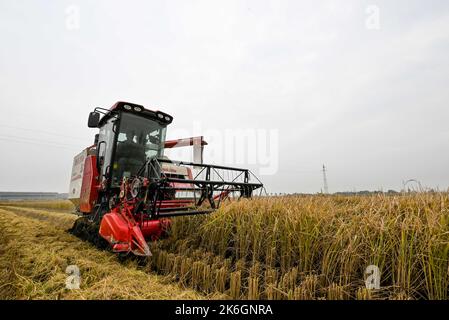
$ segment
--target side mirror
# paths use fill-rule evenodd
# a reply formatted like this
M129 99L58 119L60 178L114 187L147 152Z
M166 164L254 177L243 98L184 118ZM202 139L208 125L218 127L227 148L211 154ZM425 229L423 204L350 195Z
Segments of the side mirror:
M97 112L90 112L88 120L88 127L91 128L97 128L99 124L100 118L100 114Z

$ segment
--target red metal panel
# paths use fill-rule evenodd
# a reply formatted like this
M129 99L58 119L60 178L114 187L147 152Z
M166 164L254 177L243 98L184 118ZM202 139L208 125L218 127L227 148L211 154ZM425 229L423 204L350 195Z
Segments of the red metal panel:
M80 198L80 211L84 213L91 213L96 202L98 197L98 188L99 190L98 181L98 172L96 164L96 156L90 154L85 160L84 167L82 184Z
M148 220L137 222L130 216L133 206L128 207L126 203L123 208L116 208L103 216L100 226L99 233L102 237L110 243L114 252L132 252L137 255L143 255L147 256L151 255L146 239L154 241L161 237L170 225L170 219Z
M113 245L117 243L128 243L128 246L130 241L130 227L128 221L121 215L114 212L111 212L104 215L101 223L99 231L100 235Z

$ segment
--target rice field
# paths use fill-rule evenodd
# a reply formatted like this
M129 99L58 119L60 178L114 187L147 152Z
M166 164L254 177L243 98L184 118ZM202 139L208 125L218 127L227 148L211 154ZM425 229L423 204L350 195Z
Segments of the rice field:
M381 195L359 196L307 196L260 198L229 203L211 215L175 218L168 238L151 244L152 258L138 264L132 258L120 263L112 253L98 250L74 237L63 232L73 222L74 216L67 213L70 208L66 207L61 211L63 203L43 202L25 205L21 202L0 204L0 226L2 233L9 234L9 243L25 241L38 243L39 249L25 254L26 260L6 249L4 253L15 257L20 265L36 276L40 269L26 259L40 259L40 255L46 255L45 261L51 261L52 271L49 281L58 288L46 295L45 289L35 296L25 284L6 287L1 275L0 296L4 296L4 290L17 291L20 298L86 298L99 297L98 292L91 292L96 285L95 281L85 283L80 290L65 292L63 284L55 285L63 275L64 262L73 255L110 268L109 281L121 271L120 280L125 291L121 293L121 285L112 289L110 294L106 288L101 298L151 298L140 292L130 295L130 289L144 277L159 277L163 283L189 293L183 298L276 299L447 299L449 280L449 195L445 193L423 193L393 196ZM380 272L380 288L368 289L365 282L367 266L376 266ZM39 224L58 226L57 239L38 238L42 228ZM11 232L12 224L17 228L33 229L34 233Z

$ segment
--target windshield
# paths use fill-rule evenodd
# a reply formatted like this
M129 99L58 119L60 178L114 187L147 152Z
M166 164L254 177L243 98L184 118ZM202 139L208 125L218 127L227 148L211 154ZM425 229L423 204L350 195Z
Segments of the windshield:
M157 122L134 114L123 112L121 117L116 149L115 160L113 166L112 181L114 185L119 184L122 178L137 174L138 171L148 159L156 157L162 157L164 148L166 127L161 125Z

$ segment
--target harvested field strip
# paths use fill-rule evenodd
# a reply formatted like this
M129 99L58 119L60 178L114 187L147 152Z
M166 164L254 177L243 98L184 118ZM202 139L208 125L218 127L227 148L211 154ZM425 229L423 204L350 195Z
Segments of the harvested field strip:
M12 206L28 208L41 209L55 210L66 211L73 211L74 207L72 203L68 200L35 200L31 201L29 200L23 201L1 201L0 206Z
M77 216L73 214L69 214L63 211L57 211L46 209L45 210L39 209L34 209L26 207L8 206L0 205L0 208L17 214L18 215L27 217L51 223L59 228L59 229L66 230L72 226L74 222L77 218Z
M166 278L147 273L145 269L141 269L135 261L128 260L123 264L118 261L116 255L100 250L65 232L63 228L55 227L57 213L48 213L50 221L35 218L40 215L37 209L29 211L36 216L25 216L23 210L22 215L0 208L0 277L1 281L0 292L0 299L197 299L205 297L191 290L182 288L177 285L169 284ZM68 275L64 272L68 265L78 265L81 275L81 285L79 290L70 290L65 288L65 283ZM41 215L47 214L42 211ZM62 223L63 218L59 217Z

